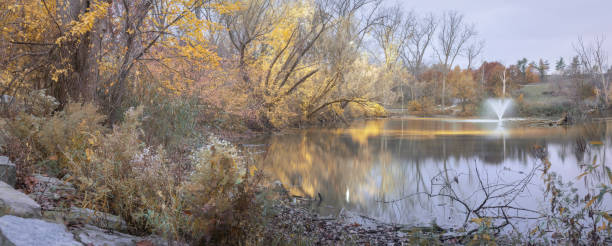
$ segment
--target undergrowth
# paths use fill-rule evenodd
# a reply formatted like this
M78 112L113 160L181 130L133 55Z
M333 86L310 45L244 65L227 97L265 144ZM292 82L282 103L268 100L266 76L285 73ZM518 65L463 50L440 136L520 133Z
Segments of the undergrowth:
M211 135L207 136L194 134L196 113L189 102L168 102L164 105L134 107L126 111L122 122L110 128L103 125L107 120L95 104L68 103L61 111L56 111L57 104L54 98L46 96L42 93L35 95L29 108L3 121L3 149L18 165L20 186L26 187L29 179L34 173L45 173L72 182L78 188L78 197L72 205L120 215L130 226L130 232L137 234L156 233L173 240L204 244L259 244L263 230L262 199L258 194L258 185L262 175L253 167L248 166L250 162L230 143ZM185 125L156 121L157 117L165 117L172 122L184 122ZM185 158L170 158L168 153L180 151ZM194 143L184 146L180 143L184 139L191 139Z

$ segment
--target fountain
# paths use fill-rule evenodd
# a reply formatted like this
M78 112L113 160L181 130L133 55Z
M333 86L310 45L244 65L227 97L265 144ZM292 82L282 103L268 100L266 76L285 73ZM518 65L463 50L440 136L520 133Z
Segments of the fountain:
M508 109L511 104L512 100L511 99L499 98L492 98L487 100L488 105L489 105L498 118L498 119L501 123L502 120L506 110Z
M505 97L506 83L506 70L505 68L502 77L502 93L501 98L491 98L487 100L488 104L495 113L498 118L498 120L501 124L503 117L506 111L509 107L511 105L512 99L506 99Z

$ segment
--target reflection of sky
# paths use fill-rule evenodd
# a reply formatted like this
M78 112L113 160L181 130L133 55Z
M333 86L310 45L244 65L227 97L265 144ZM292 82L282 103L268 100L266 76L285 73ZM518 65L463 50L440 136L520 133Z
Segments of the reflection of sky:
M523 177L536 162L529 152L535 143L548 147L552 170L559 173L565 181L570 181L583 172L578 164L575 148L576 136L582 136L604 140L605 146L609 146L609 141L601 138L607 133L607 128L584 129L580 127L565 128L527 128L519 126L516 122L505 122L502 127L495 122L473 120L435 119L393 119L371 121L353 125L347 129L311 131L302 132L299 136L288 135L276 136L269 140L269 149L264 168L274 179L279 179L285 184L293 184L291 192L314 197L318 192L324 196L324 204L340 208L344 207L385 221L417 225L429 224L433 220L442 225L450 226L463 224L463 208L442 198L428 199L423 196L415 196L393 203L386 204L377 202L383 200L395 200L428 188L431 179L441 171L448 169L451 181L456 175L458 183L454 186L463 197L472 196L472 203L479 202L478 194L472 195L479 186L476 177L476 167L484 179L491 183L515 181ZM533 179L527 190L513 201L513 205L535 209L544 208L542 181L538 173ZM583 158L590 163L597 156L599 164L610 158L605 154L606 148L592 144ZM592 187L593 183L580 182L577 188Z

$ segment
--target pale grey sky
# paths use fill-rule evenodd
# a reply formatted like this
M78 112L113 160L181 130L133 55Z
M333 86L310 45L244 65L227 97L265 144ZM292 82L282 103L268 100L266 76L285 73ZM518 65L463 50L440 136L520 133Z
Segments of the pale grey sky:
M423 14L431 12L438 15L447 10L456 10L463 14L468 22L474 23L479 34L479 38L484 39L486 43L483 55L478 62L483 58L488 61L496 60L506 64L516 63L518 59L525 57L530 60L536 60L540 58L548 59L552 64L562 55L566 61L575 55L572 45L580 34L586 42L598 35L605 35L605 49L612 57L612 0L509 0L505 1L494 0L399 0L396 2L407 10L413 10L418 14ZM464 65L462 61L458 61L460 65Z

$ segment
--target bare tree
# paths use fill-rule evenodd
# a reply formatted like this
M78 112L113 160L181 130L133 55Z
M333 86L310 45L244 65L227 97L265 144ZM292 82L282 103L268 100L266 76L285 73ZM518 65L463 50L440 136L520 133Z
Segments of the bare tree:
M227 34L231 43L238 53L239 69L245 83L249 84L250 80L246 70L246 52L250 45L255 41L269 33L273 30L274 24L277 20L275 10L277 6L273 6L272 0L255 0L249 2L237 12L228 14L222 17L225 26L227 30Z
M396 6L385 9L381 9L378 13L378 17L379 21L378 25L373 26L373 31L374 37L380 49L382 49L384 57L384 63L388 69L399 61L399 52L403 49L405 42L411 35L413 23L411 16L404 17L400 7Z
M448 72L452 67L456 59L462 52L466 44L472 37L476 35L476 32L473 25L469 25L464 22L463 15L455 11L454 11L444 13L441 24L441 28L438 34L438 47L434 46L435 53L439 60L439 62L443 67L443 73L442 104L442 108L445 108L446 88L446 81Z
M401 57L405 65L407 65L414 77L419 80L423 64L423 58L429 46L438 24L434 15L430 14L421 19L415 19L412 24L407 22L404 28L409 30L411 35L406 44L402 50Z
M472 43L467 47L465 51L465 55L468 60L468 62L467 69L470 70L473 63L476 57L478 57L482 52L485 44L484 40L480 40L482 41Z
M607 106L609 102L609 82L606 77L606 69L608 66L608 53L603 48L605 37L601 36L602 37L595 37L592 43L586 45L580 36L577 43L573 45L576 52L586 72L591 74L594 79L600 80L601 84L601 98L605 105Z

